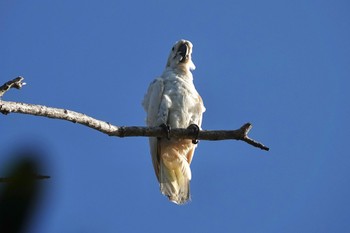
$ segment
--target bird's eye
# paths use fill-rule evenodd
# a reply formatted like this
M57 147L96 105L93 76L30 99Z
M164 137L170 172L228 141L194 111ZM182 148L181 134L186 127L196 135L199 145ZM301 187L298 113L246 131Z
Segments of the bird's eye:
M172 51L174 51L175 47L172 47Z

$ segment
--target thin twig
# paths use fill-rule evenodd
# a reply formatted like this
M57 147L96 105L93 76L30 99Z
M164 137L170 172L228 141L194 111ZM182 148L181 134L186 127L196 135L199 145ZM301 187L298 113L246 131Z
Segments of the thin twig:
M252 126L250 123L246 123L240 128L236 130L201 130L197 136L196 132L192 129L176 128L170 130L170 134L168 136L162 127L151 127L133 126L129 127L125 126L120 127L111 124L107 122L96 119L81 113L65 109L55 108L45 106L0 100L0 112L4 114L15 113L27 114L32 115L45 117L64 120L83 125L99 131L110 136L127 137L133 136L156 137L165 137L169 136L172 138L193 139L206 140L226 140L231 139L244 141L253 146L267 151L270 149L261 143L249 138L248 134ZM6 92L10 88L7 88Z
M16 177L0 177L0 183L3 183L14 182L19 179ZM26 179L40 180L49 179L50 177L51 176L41 175L32 175L34 176L26 177Z
M20 76L16 78L5 83L4 85L0 86L0 99L9 89L13 88L18 89L23 88L21 87L27 84L23 82L24 78Z

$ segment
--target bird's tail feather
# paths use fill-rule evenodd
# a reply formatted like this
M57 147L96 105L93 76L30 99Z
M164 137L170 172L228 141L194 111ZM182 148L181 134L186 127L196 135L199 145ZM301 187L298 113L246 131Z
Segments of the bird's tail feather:
M189 174L182 169L181 168L173 170L166 167L162 160L160 163L160 188L161 192L169 198L169 200L177 204L183 204L190 200L190 184L191 174ZM186 160L185 162L186 169L185 170L190 172L190 168Z

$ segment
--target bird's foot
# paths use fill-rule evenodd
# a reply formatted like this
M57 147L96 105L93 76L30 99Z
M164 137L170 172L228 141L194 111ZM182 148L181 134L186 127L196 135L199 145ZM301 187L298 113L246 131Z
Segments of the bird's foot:
M166 137L169 141L170 139L170 133L171 129L170 125L163 123L158 127L161 127L166 133Z
M195 139L192 140L193 145L194 144L198 144L199 140L198 142L198 138L200 130L199 126L196 124L192 124L188 126L188 129L192 129L193 130L195 135Z

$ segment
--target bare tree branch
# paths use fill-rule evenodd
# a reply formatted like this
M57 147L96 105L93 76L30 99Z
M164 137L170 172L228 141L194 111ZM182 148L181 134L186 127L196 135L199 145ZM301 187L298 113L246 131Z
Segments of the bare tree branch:
M24 78L20 76L16 78L7 82L3 85L0 88L0 99L9 89L14 88L18 89L23 88L21 87L27 84L23 82Z
M25 178L28 179L39 180L50 179L50 176L42 175L35 175L33 174L32 176L28 177ZM16 177L0 177L0 183L4 183L13 182L19 179Z
M158 137L167 137L167 134L162 127L151 127L133 126L129 127L125 126L118 127L107 122L96 119L81 113L65 109L54 108L45 106L0 100L0 112L4 114L15 113L27 114L32 115L45 117L64 120L84 125L91 128L99 131L110 136L126 137L135 136ZM201 130L198 135L196 133L194 129L175 128L170 130L170 138L196 139L203 140L226 140L231 139L244 141L253 146L267 151L270 149L263 144L248 137L248 133L252 127L251 123L247 123L237 130ZM23 77L19 82L15 79L6 83L0 87L0 97L11 88L15 88L20 89L23 85Z

